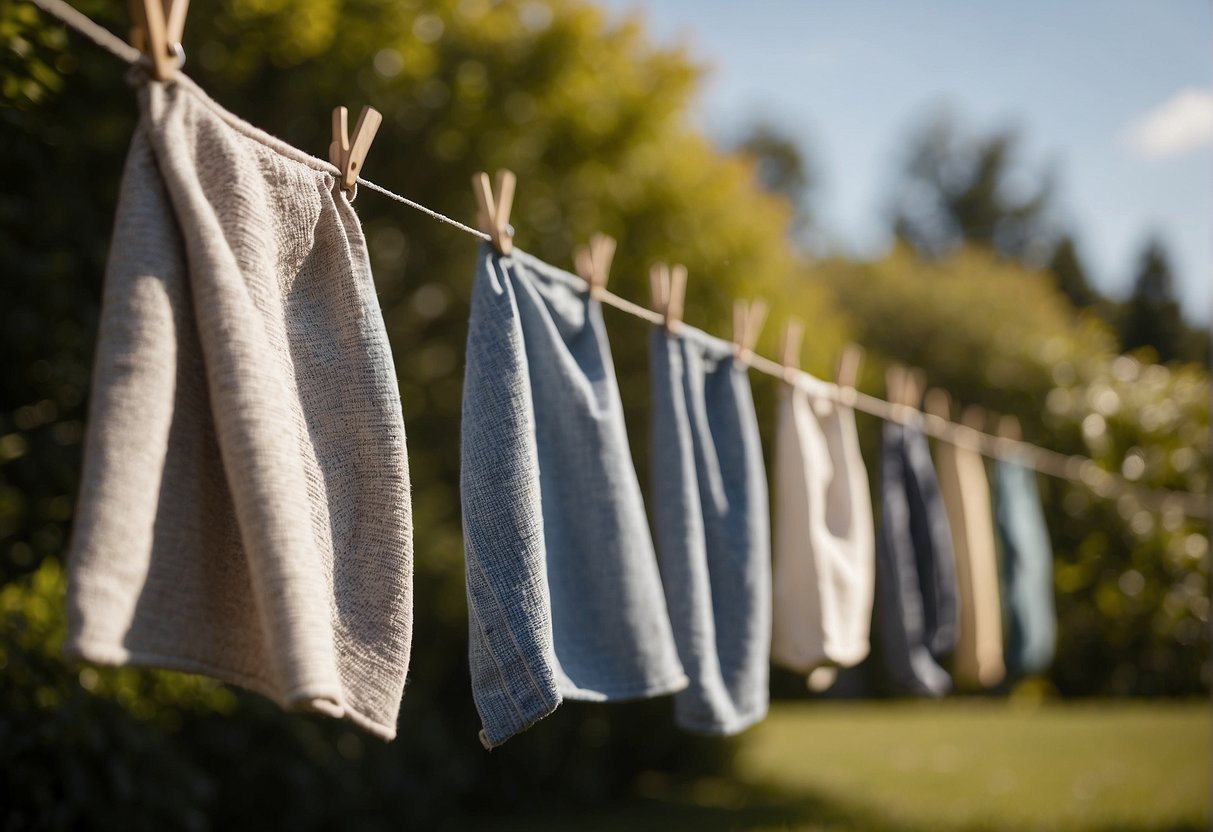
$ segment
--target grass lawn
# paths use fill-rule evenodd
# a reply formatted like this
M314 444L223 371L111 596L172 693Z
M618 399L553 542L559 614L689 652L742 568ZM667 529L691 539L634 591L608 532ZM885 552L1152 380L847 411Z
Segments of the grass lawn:
M928 831L971 830L1098 830L1102 832L1148 830L1206 830L1210 828L1210 709L1208 703L1111 703L1028 705L995 700L933 703L782 703L744 738L734 779L715 779L675 785L656 775L641 780L636 798L593 816L529 819L493 827L500 829L623 829L632 832L650 829L763 829Z

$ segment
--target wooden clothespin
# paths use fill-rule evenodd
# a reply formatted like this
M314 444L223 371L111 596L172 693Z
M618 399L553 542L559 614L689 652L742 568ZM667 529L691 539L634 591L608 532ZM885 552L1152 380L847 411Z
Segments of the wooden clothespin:
M780 362L784 368L784 381L792 385L800 369L800 354L803 341L804 325L802 321L796 318L790 318L785 325L780 352Z
M679 263L671 267L664 263L655 263L650 270L650 285L653 307L664 316L667 333L673 334L680 328L683 313L687 275L687 269Z
M987 413L985 409L979 405L970 405L963 409L961 416L961 421L963 425L977 432L984 432L987 417Z
M735 358L744 363L749 362L768 311L767 303L759 298L753 301L735 300L733 312L733 337Z
M979 405L968 405L961 414L961 422L967 430L971 450L981 452L987 419L987 411Z
M130 42L150 60L152 76L161 83L172 79L183 61L184 55L181 44L189 4L189 0L130 0L132 23Z
M839 403L849 407L854 405L857 397L857 392L855 388L864 353L863 348L852 342L848 342L844 346L838 360L835 377Z
M925 370L918 368L911 368L906 371L906 382L903 387L903 393L904 397L903 404L909 408L918 409L922 401L923 393L926 387L927 378Z
M907 380L906 369L901 364L891 364L886 369L885 377L886 381L886 398L889 404L900 408L904 403L904 388Z
M951 422L951 413L952 407L951 398L945 390L938 388L931 388L924 397L924 411L928 414L947 422Z
M344 107L338 107L333 110L332 121L332 140L329 150L329 157L332 164L338 168L341 188L348 193L354 188L357 179L364 165L366 156L382 122L382 116L376 109L364 105L357 122L351 142L348 130L348 110Z
M610 236L596 232L592 237L588 246L579 247L575 254L575 266L577 273L589 286L590 295L598 298L605 289L608 280L611 265L616 248L616 241Z
M848 389L854 389L858 378L859 371L864 355L864 349L851 341L844 345L839 358L835 377L838 387Z
M495 190L490 184L488 174L484 172L475 173L472 178L473 191L477 202L477 222L480 229L490 235L492 244L499 254L508 255L512 250L513 229L509 224L516 184L516 178L513 172L504 169L498 171Z
M1014 442L1018 442L1022 440L1022 429L1019 420L1013 415L1003 415L998 422L998 435L1002 438Z

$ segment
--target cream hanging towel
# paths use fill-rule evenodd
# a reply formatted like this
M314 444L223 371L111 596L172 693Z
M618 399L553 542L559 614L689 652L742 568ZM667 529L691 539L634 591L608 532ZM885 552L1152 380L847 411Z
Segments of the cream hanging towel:
M868 655L874 587L874 528L868 480L860 450L853 409L825 399L813 400L801 385L782 386L777 415L775 484L773 661L804 673L820 666L852 667Z
M138 664L204 674L260 692L283 706L343 717L384 738L393 737L409 659L412 610L411 512L404 432L396 379L358 219L326 166L223 112L184 76L172 84L145 83L139 90L141 116L127 160L105 283L81 491L69 563L69 655L104 664Z
M959 628L953 659L953 677L958 688L974 690L992 687L1002 681L1005 674L999 577L989 482L982 457L974 450L940 441L936 455L940 489L949 519L954 546L958 595Z

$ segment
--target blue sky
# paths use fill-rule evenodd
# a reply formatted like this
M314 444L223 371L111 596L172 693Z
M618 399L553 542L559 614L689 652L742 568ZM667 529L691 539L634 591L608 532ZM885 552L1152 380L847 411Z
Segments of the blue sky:
M880 253L887 244L885 206L908 132L941 107L950 109L967 129L982 132L1008 125L1019 129L1027 171L1052 166L1058 177L1057 202L1063 219L1075 228L1092 279L1101 290L1118 297L1129 292L1138 253L1147 234L1158 233L1170 251L1184 312L1194 320L1209 321L1213 244L1213 94L1211 90L1213 12L1205 0L1028 0L1016 4L953 0L756 0L744 3L721 0L603 0L612 12L640 11L659 43L688 43L695 58L710 69L696 116L711 135L726 141L755 120L773 121L801 141L822 178L817 202L826 231L836 244L861 255Z

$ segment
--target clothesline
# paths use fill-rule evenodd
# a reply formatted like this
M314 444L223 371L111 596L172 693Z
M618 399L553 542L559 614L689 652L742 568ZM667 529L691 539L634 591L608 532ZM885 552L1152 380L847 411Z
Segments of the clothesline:
M1081 484L1102 498L1111 499L1131 495L1143 506L1158 512L1179 511L1189 517L1205 519L1209 516L1208 494L1141 487L1119 475L1103 470L1093 459L1080 455L1068 455L1021 440L989 434L904 405L893 403L848 387L841 387L800 370L789 371L787 367L763 356L751 353L746 364L758 371L786 381L791 376L813 396L830 399L883 420L918 426L928 435L951 444L972 449L989 458L1012 460L1047 475ZM139 51L62 0L29 0L36 6L128 64L135 64L147 60ZM484 241L490 241L490 235L358 176L358 184ZM595 293L600 301L625 313L655 324L665 323L662 314L603 289Z

